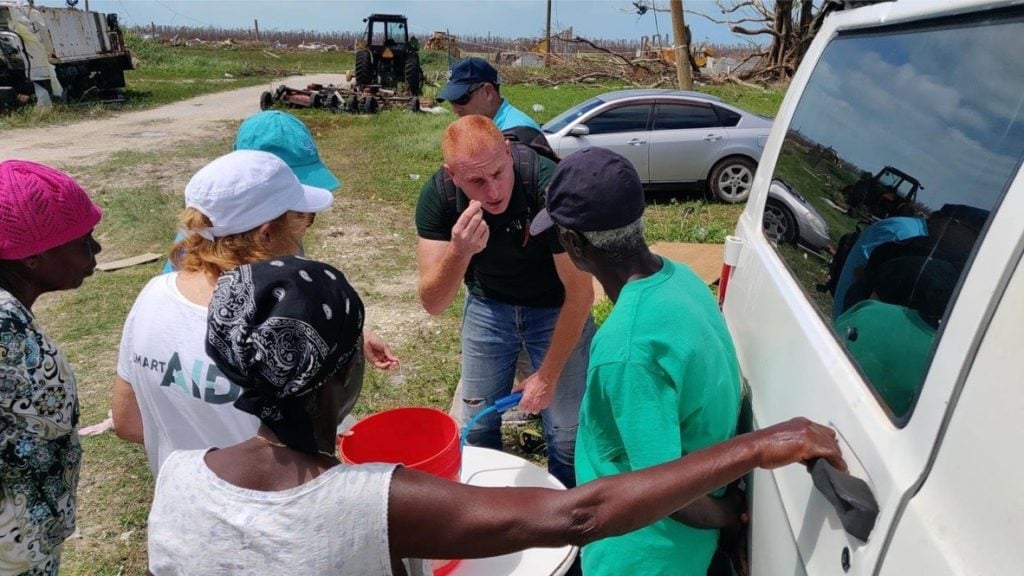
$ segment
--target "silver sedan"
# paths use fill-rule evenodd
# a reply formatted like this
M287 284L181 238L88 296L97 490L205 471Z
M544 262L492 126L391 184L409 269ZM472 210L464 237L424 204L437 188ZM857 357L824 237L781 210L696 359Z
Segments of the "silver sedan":
M705 183L710 193L725 202L734 203L745 201L749 195L756 167L772 124L771 120L726 104L715 96L694 92L660 89L639 89L609 92L590 99L564 112L541 127L552 148L563 158L582 148L597 146L614 150L630 160L646 185L652 188L669 187L692 183Z

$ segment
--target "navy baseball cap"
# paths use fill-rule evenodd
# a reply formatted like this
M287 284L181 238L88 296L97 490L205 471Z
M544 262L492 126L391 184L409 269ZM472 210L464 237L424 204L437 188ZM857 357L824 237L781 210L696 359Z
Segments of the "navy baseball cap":
M546 208L540 211L533 220L530 229L532 235L540 234L556 223L563 228L580 232L589 232L613 230L626 226L641 218L645 207L644 191L640 178L630 161L621 155L608 149L592 147L577 151L561 161L551 179L546 196Z
M448 82L436 97L437 102L443 102L447 100L456 100L466 94L473 85L483 83L500 84L500 80L496 69L485 60L477 57L469 57L456 62L450 69Z

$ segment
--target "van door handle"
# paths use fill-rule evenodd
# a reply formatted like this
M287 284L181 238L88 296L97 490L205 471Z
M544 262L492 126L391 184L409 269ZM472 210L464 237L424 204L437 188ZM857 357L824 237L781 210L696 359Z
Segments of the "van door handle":
M637 138L633 138L628 141L627 140L627 144L634 146L638 146L644 144L648 141Z
M810 470L815 488L833 505L846 532L866 543L879 513L878 504L868 485L864 480L838 470L825 460L819 458L812 462Z
M722 137L724 136L712 133L711 134L707 134L703 139L706 141L716 141L722 139Z

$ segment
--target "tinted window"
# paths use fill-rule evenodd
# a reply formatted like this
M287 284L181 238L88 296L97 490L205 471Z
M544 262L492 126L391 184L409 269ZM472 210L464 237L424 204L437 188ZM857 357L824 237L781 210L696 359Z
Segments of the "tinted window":
M546 133L556 133L575 120L604 103L604 101L598 98L594 98L581 104L562 113L543 125L542 130Z
M707 128L719 126L719 119L713 109L708 105L670 104L659 103L656 107L654 130L665 130L686 129Z
M1018 17L995 16L980 22L942 22L931 27L883 30L837 37L826 49L799 101L773 175L789 185L820 215L819 228L825 228L836 256L830 259L824 251L815 257L788 243L775 247L882 402L901 426L909 416L925 376L946 315L988 219L1024 155L1024 26ZM765 224L769 228L770 211L766 211Z
M714 109L717 113L720 119L722 127L733 127L737 125L742 117L739 113L723 108L715 106Z
M647 130L648 121L651 105L646 103L641 105L631 105L623 106L609 110L589 119L585 123L592 135L610 133L641 131Z

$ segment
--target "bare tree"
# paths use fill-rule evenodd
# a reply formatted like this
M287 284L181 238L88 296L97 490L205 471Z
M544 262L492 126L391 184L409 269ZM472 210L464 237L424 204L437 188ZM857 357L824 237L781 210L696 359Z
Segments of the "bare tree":
M714 0L721 13L720 17L693 10L686 11L713 22L728 25L733 33L757 39L767 37L770 41L766 43L754 41L761 49L750 57L756 64L736 75L741 79L771 82L789 80L795 72L814 37L820 29L825 17L835 9L841 7L840 0Z

